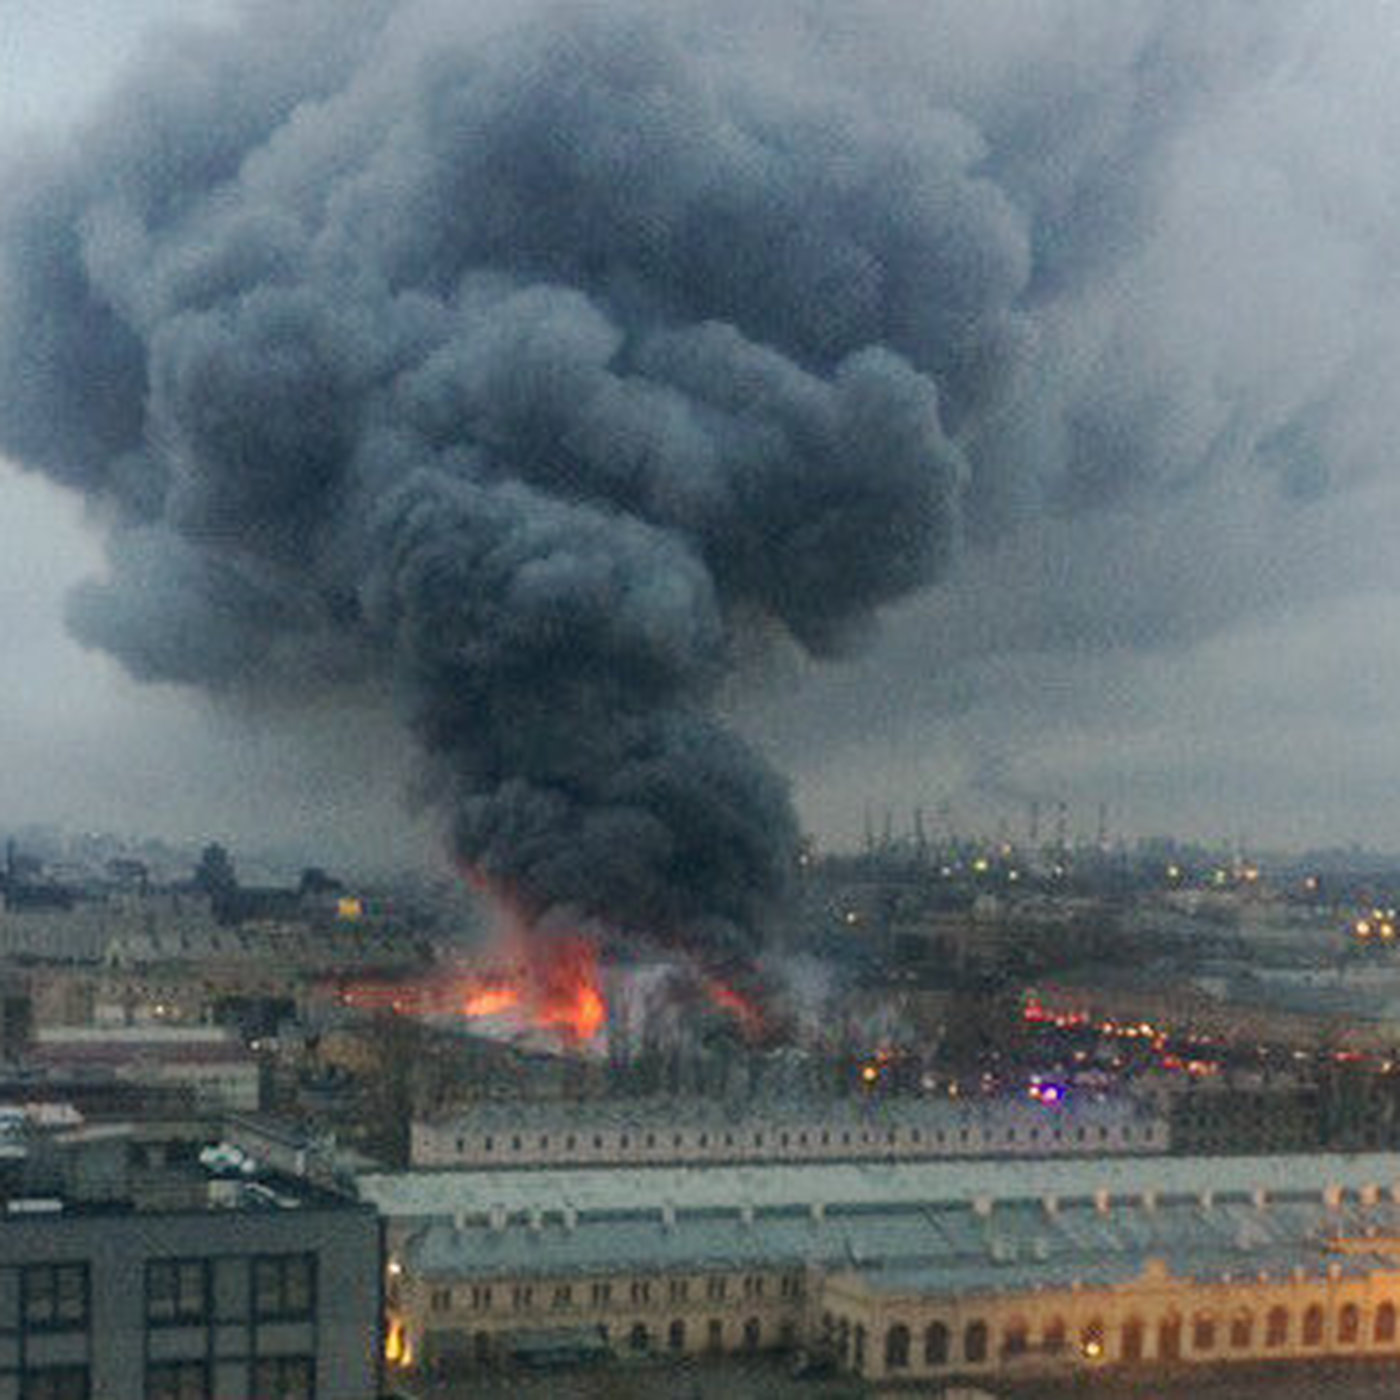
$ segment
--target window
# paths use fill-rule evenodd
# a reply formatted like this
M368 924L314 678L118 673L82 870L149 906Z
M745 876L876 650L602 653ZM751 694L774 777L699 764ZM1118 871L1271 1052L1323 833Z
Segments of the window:
M253 1261L253 1315L260 1320L287 1319L303 1319L311 1316L315 1308L316 1259L311 1253L259 1257Z
M31 1330L53 1330L86 1327L89 1317L89 1289L88 1266L84 1263L31 1265L23 1268L21 1273L22 1327Z
M688 1279L672 1279L669 1284L669 1297L672 1302L686 1302L688 1297Z
M26 1370L20 1374L20 1400L89 1400L91 1389L88 1368L84 1366L56 1366Z
M1247 1350L1252 1344L1252 1314L1247 1311L1240 1311L1233 1316L1230 1326L1230 1345L1233 1350Z
M981 1320L975 1320L967 1324L964 1333L963 1351L965 1361L976 1364L985 1361L987 1356L988 1334L987 1324Z
M492 1288L488 1285L476 1285L471 1288L471 1305L473 1310L482 1311L490 1310L492 1303Z
M908 1327L901 1323L896 1323L887 1330L885 1345L885 1364L888 1369L904 1369L908 1367L910 1356L910 1335Z
M1374 1323L1373 1338L1376 1343L1388 1343L1394 1341L1396 1334L1396 1310L1393 1303L1387 1301L1381 1303L1377 1309Z
M153 1364L148 1368L145 1395L147 1400L207 1400L211 1393L207 1363L200 1361L181 1361Z
M760 1319L751 1316L743 1324L743 1348L748 1351L755 1351L760 1347L762 1338Z
M517 1151L521 1150L522 1142L520 1135L512 1135L510 1142L510 1146L513 1151Z
M314 1361L307 1357L261 1358L255 1362L253 1392L262 1400L314 1400Z
M450 1311L452 1304L452 1293L450 1287L433 1288L430 1297L430 1308L433 1313L440 1313Z
M1324 1328L1324 1313L1320 1304L1311 1304L1304 1313L1302 1328L1302 1343L1306 1346L1319 1346L1323 1340Z
M1340 1310L1338 1317L1337 1339L1340 1343L1353 1344L1358 1341L1360 1334L1360 1310L1356 1303L1345 1303Z
M713 1352L721 1351L723 1346L723 1324L721 1319L710 1319L707 1328L707 1349Z
M924 1336L924 1362L926 1366L933 1367L943 1366L947 1363L949 1351L949 1334L947 1326L941 1322L933 1322L926 1328Z
M1216 1340L1216 1326L1214 1318L1208 1314L1201 1314L1194 1317L1192 1343L1194 1349L1199 1352L1210 1351L1214 1349Z
M1003 1333L1002 1354L1006 1357L1015 1357L1025 1354L1029 1348L1029 1329L1024 1319L1015 1318L1007 1323Z
M1285 1345L1288 1339L1289 1325L1289 1315L1285 1308L1279 1306L1270 1310L1266 1318L1265 1341L1266 1346L1276 1348Z
M591 1299L594 1306L608 1305L611 1300L611 1284L607 1282L593 1282L591 1289Z
M802 1276L798 1274L784 1275L780 1280L780 1296L785 1299L799 1299L802 1295Z
M633 1280L630 1289L631 1301L635 1304L646 1304L650 1302L650 1285L648 1281L642 1280Z
M512 1305L515 1310L520 1311L527 1310L533 1306L533 1287L529 1285L516 1285L512 1292Z
M707 1298L714 1301L724 1300L727 1290L727 1280L722 1276L717 1276L707 1279L706 1294Z
M1181 1317L1175 1314L1170 1314L1161 1319L1158 1326L1158 1359L1164 1361L1174 1361L1179 1359L1181 1355L1183 1326Z
M1053 1354L1061 1352L1066 1348L1067 1329L1065 1321L1059 1317L1054 1317L1046 1325L1043 1335L1043 1345L1045 1352Z
M552 1299L552 1306L557 1309L569 1308L572 1304L572 1285L564 1284L554 1287Z
M650 1337L646 1324L638 1322L631 1329L628 1339L629 1348L633 1351L638 1352L646 1351L650 1345Z
M761 1298L764 1292L764 1279L760 1276L750 1276L743 1278L743 1296L750 1299Z
M686 1330L684 1319L675 1319L670 1324L668 1331L668 1346L672 1351L684 1351Z
M1131 1317L1123 1324L1121 1340L1121 1360L1126 1363L1135 1363L1142 1360L1144 1348L1144 1324L1140 1318Z

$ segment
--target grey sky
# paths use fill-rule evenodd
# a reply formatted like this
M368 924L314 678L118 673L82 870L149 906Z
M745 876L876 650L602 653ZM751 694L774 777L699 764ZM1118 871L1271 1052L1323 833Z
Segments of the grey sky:
M1009 25L970 3L923 7L944 26L910 25L902 6L869 5L867 26L822 4L762 8L755 19L715 5L716 24L750 25L728 62L765 66L776 86L812 81L803 46L856 91L929 92L985 147L987 172L1023 217L1033 261L1016 309L1020 326L967 443L982 476L967 505L969 545L939 584L888 611L882 631L842 663L814 663L782 649L734 687L730 708L793 782L801 819L827 842L856 837L866 808L952 805L963 825L1021 816L1029 798L1070 800L1084 826L1104 799L1122 828L1303 844L1355 840L1400 846L1400 739L1397 735L1400 486L1392 456L1400 407L1400 293L1393 276L1400 182L1400 108L1390 79L1400 47L1400 18L1384 4L1176 5L1191 22L1164 23L1160 4L1023 3ZM103 566L99 535L73 499L33 477L0 471L0 589L5 600L0 751L6 774L0 815L179 835L183 831L406 851L423 835L397 816L410 760L382 716L357 710L232 713L175 686L135 684L103 653L81 649L63 633L64 594ZM194 13L188 3L80 0L58 7L0 0L0 128L9 146L75 121L151 22Z

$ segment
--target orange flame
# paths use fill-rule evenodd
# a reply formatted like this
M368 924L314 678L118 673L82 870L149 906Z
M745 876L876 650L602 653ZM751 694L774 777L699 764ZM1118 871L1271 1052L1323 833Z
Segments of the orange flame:
M704 979L705 991L715 1005L735 1018L745 1038L754 1041L761 1039L766 1029L766 1023L762 1012L756 1003L728 984L712 977L708 977Z

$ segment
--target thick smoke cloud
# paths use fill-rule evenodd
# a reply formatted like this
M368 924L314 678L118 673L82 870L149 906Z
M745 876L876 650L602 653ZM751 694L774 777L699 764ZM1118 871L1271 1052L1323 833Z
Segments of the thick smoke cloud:
M1028 275L1023 223L1000 190L976 173L982 143L956 115L897 125L861 111L853 93L778 92L691 55L686 28L637 13L553 11L500 27L425 6L301 6L290 34L281 9L251 9L235 34L169 38L71 147L17 169L1 229L0 442L19 459L89 494L110 523L110 573L72 599L76 635L119 656L135 675L236 691L326 693L387 668L438 771L461 856L541 913L559 908L737 957L783 883L796 829L781 782L711 712L741 635L778 627L815 655L841 650L883 604L936 577L955 538L966 465L945 426L1014 328L1013 304Z
M881 610L960 569L954 586L899 620L903 651L860 683L831 743L888 724L898 696L940 713L974 710L1011 648L1069 656L1177 645L1273 605L1270 539L1307 558L1314 504L1374 479L1395 426L1386 387L1400 350L1376 268L1390 184L1335 180L1329 95L1375 65L1383 6L1333 34L1310 4L950 0L934 5L795 3L489 7L414 0L249 5L231 31L167 36L70 144L12 162L0 222L0 449L88 496L108 530L109 573L73 597L72 629L144 678L325 703L368 679L397 685L466 861L515 886L533 913L561 909L728 955L745 946L781 887L795 832L783 784L721 720L735 666L765 648L827 658L857 650ZM1366 131L1387 134L1387 108L1362 80L1349 109Z

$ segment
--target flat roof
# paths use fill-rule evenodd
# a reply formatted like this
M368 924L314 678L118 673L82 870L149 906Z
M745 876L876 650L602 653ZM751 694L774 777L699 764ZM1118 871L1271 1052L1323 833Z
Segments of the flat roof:
M358 1193L393 1221L491 1214L493 1210L522 1215L560 1210L615 1212L671 1206L688 1209L717 1209L955 1203L1089 1197L1103 1191L1115 1198L1179 1195L1320 1192L1330 1186L1351 1189L1400 1186L1400 1152L1355 1154L1277 1154L1261 1156L1117 1156L1097 1158L998 1158L851 1163L778 1163L681 1166L531 1167L512 1170L414 1170L360 1175Z

